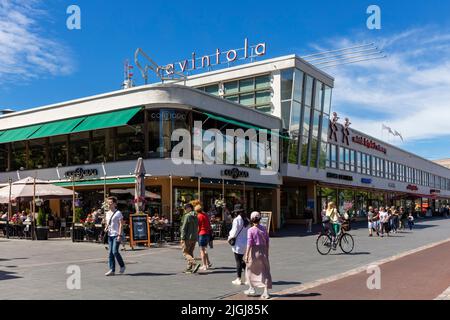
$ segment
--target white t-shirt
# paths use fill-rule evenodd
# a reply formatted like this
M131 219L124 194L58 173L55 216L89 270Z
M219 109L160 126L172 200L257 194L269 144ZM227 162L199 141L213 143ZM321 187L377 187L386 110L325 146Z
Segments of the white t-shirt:
M384 223L387 222L389 216L387 212L379 212L380 222Z
M107 226L109 223L108 232L109 236L118 236L119 234L119 230L120 222L123 218L122 214L118 209L114 215L114 211L108 211L106 215L106 222ZM112 220L110 223L111 218L112 216Z

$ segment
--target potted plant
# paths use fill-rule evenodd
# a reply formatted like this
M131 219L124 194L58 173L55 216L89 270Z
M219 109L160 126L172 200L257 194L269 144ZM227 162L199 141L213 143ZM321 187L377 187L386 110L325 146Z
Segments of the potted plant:
M46 226L47 222L47 214L45 213L44 212L42 208L39 208L38 215L36 219L36 223L37 225L36 230L36 234L37 240L48 240L48 236L49 230L48 226Z
M75 207L74 220L74 224L72 228L72 240L73 242L77 242L84 241L85 234L85 230L84 221L82 221L82 218L83 212L82 208L77 207L76 209Z

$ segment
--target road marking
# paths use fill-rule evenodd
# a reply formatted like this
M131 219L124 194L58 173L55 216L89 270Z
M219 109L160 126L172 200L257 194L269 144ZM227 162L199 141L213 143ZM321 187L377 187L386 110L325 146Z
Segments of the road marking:
M450 242L450 238L430 244L392 256L388 258L382 259L348 271L340 274L328 277L307 283L298 286L283 290L279 292L273 293L273 299L279 299L275 296L283 295L287 295L301 292L315 287L342 279L351 276L361 273L366 271L368 267L372 265L376 265L380 266L389 262L395 261L401 258L432 248L445 243ZM447 296L450 296L450 291L448 291Z
M450 287L448 288L440 295L433 300L450 300Z

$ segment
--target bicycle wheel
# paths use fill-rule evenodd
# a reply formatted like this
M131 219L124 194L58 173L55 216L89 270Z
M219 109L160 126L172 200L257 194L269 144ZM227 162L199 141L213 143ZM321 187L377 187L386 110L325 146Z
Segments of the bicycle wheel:
M346 233L341 237L340 242L340 247L343 252L347 254L351 253L353 251L354 247L354 241L353 237L349 234Z
M332 238L325 234L323 234L319 236L316 242L317 251L322 255L326 255L331 251L332 245Z

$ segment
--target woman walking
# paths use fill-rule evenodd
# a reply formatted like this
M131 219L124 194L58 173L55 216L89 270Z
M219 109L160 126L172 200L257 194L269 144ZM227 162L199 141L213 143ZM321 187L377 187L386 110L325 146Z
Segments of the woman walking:
M246 277L249 284L249 289L243 292L248 296L252 296L256 294L255 288L264 288L264 292L261 296L262 299L270 299L270 296L267 290L272 289L272 278L270 273L269 254L269 237L267 229L263 226L260 225L261 216L259 212L253 212L250 219L253 226L248 230L247 239L247 247L244 260L246 264Z
M196 211L198 220L198 224L199 244L202 263L201 271L206 271L212 267L212 265L209 259L209 256L207 252L207 247L210 242L212 230L209 217L205 212L203 212L201 204L197 204L194 210Z
M234 241L234 245L232 245L232 250L234 254L236 265L237 278L231 284L238 285L242 285L242 272L246 267L245 263L243 259L246 250L247 242L247 235L250 223L250 222L246 216L244 210L239 210L236 217L232 223L232 228L229 234L228 241L231 245Z
M117 197L109 197L107 201L109 208L109 210L106 215L106 222L107 226L105 232L108 232L109 256L109 270L104 276L115 276L115 259L119 263L120 269L120 273L123 274L126 268L122 258L119 252L119 247L122 240L123 220L123 216L121 212L117 209Z

